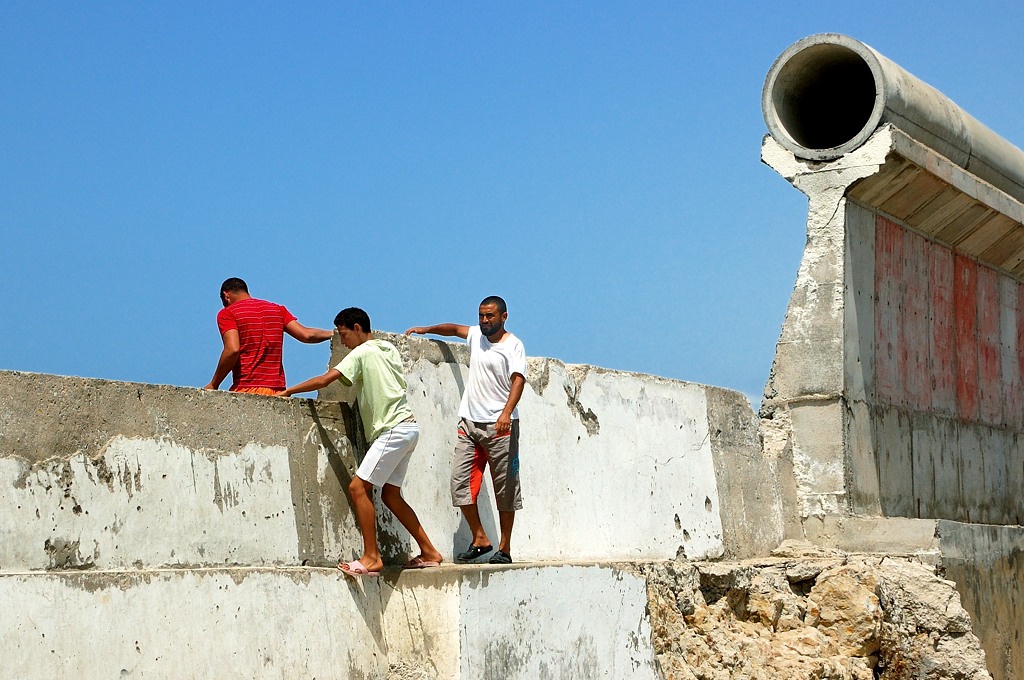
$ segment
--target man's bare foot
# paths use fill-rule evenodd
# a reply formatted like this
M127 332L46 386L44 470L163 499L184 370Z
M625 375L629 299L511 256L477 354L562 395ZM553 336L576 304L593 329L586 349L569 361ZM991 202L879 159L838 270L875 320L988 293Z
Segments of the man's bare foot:
M405 564L402 568L409 569L422 569L440 566L443 560L442 556L438 553L435 557L429 557L423 554L414 558Z

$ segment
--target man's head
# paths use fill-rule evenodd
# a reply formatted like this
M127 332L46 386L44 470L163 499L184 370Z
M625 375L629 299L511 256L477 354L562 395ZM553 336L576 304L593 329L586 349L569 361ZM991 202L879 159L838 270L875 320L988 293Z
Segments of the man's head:
M500 339L504 330L504 323L507 318L507 307L505 301L500 297L492 295L487 297L480 303L479 310L479 324L482 334L492 339L496 336Z
M341 341L347 348L352 349L372 338L370 320L366 312L359 308L352 307L341 310L335 317L334 322Z
M244 280L236 277L232 277L225 280L222 284L220 291L220 296L222 304L226 307L237 300L249 297L247 285Z

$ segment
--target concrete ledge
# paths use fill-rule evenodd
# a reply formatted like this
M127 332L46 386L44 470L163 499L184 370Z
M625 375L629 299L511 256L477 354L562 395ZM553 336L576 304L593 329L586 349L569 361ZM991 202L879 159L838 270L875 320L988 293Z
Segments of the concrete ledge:
M44 572L0 575L0 597L15 614L0 620L0 635L6 650L0 678L49 677L238 677L441 678L574 677L657 678L643 578L612 565L448 566L422 571L387 570L381 579L348 579L335 570L312 568L270 569L248 568L138 571Z
M940 545L936 520L899 518L867 517L856 517L833 515L807 517L802 520L805 538L819 547L833 548L852 553L878 553L926 555L938 556Z

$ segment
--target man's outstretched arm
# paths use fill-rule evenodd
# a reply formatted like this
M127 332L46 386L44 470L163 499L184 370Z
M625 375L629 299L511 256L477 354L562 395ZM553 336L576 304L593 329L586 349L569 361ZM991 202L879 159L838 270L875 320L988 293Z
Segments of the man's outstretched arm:
M217 390L223 380L232 370L236 364L240 353L240 343L238 331L235 329L229 329L222 336L224 346L212 379L204 388L210 390Z
M322 389L338 379L342 378L342 374L336 369L331 369L320 376L314 377L285 390L275 393L275 396L289 397L296 394L318 390Z
M301 342L310 344L322 342L330 340L333 335L333 331L315 328L310 328L303 325L296 320L293 320L284 327L285 332Z
M405 335L417 334L422 335L430 334L449 337L457 336L465 340L468 336L469 326L450 323L444 323L422 327L412 327L405 331Z

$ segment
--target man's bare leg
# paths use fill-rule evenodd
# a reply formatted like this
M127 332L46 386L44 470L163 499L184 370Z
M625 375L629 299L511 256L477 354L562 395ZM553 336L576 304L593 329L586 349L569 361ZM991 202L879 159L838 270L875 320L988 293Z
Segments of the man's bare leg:
M364 551L358 561L369 571L380 571L383 565L376 539L376 514L372 498L373 485L369 482L358 477L354 477L349 485L356 521L362 535Z
M403 498L399 487L389 484L385 484L382 489L381 497L383 502L391 511L416 542L420 552L419 558L426 562L435 562L439 563L443 561L443 555L434 547L418 519L414 510Z
M490 541L482 525L479 514L478 508L476 504L459 506L464 516L471 531L473 537L471 545L478 547L487 547L491 545Z
M515 511L499 511L499 522L501 534L498 549L507 554L511 554L510 546L511 542L511 537L515 515Z

